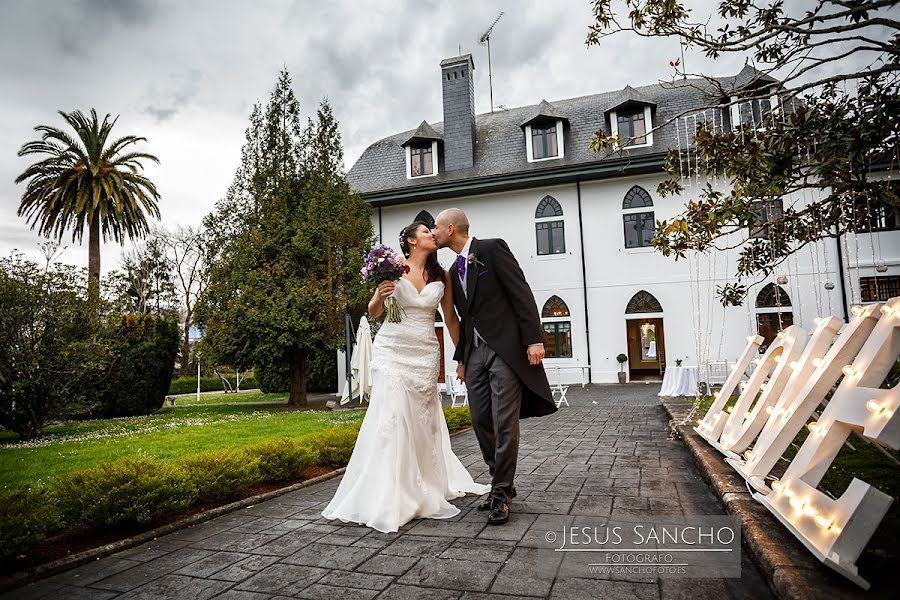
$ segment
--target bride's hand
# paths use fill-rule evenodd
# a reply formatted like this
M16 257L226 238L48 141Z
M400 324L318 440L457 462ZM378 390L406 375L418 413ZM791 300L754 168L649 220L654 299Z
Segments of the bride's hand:
M383 301L393 293L395 288L395 281L382 281L378 286L376 292L379 300Z

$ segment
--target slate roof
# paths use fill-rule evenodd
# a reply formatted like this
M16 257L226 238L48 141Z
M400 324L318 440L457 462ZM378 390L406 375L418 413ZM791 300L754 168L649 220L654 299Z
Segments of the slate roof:
M367 148L349 171L347 177L351 187L365 196L395 191L408 194L418 187L432 189L441 185L504 175L523 175L580 165L594 165L664 154L668 148L678 147L676 123L671 123L653 132L654 142L652 146L620 151L604 157L589 150L590 139L598 129L610 134L609 116L604 112L621 103L624 95L636 96L641 101L655 106L652 122L657 125L688 110L712 106L709 84L700 79L690 79L662 84L655 84L573 98L557 100L547 104L570 123L564 137L565 156L561 159L529 163L526 157L525 143L521 125L541 112L543 103L476 115L476 141L474 167L440 172L434 176L418 179L407 178L403 144L415 134L414 130L400 132L377 141ZM746 66L738 76L717 79L723 85L736 85L754 79ZM443 122L432 125L437 136L443 133Z

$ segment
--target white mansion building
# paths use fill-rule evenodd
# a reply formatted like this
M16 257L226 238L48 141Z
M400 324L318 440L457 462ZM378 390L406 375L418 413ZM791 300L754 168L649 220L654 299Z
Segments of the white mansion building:
M421 125L372 143L348 172L348 181L374 208L373 225L380 241L397 249L399 231L415 219L429 221L444 208L457 207L468 213L474 238L504 237L516 256L533 291L547 336L546 367L560 367L561 379L578 383L584 370L592 382L615 382L620 368L616 356L624 352L629 380L660 379L665 366L706 364L710 361L734 361L746 344L747 335L758 332L770 341L780 326L798 324L811 331L814 317L827 313L846 318L850 305L900 295L900 243L893 212L881 212L869 233L822 242L795 254L777 274L752 286L744 307L723 308L714 296L715 287L734 280L736 250L680 261L662 256L649 246L656 220L670 218L683 211L684 199L657 195L666 152L671 148L685 149L690 115L653 129L692 108L724 128L770 109L757 102L727 106L737 98L724 96L723 107L710 109L710 99L696 80L631 88L476 115L474 103L474 64L470 54L440 62L444 122ZM610 156L594 153L587 147L597 129L635 141ZM719 79L724 88L741 89L749 80L765 86L773 83L748 66L739 75ZM435 325L445 349L444 370L454 372L452 345L437 316ZM449 267L454 254L448 248L439 252L441 263ZM802 204L811 197L789 199Z

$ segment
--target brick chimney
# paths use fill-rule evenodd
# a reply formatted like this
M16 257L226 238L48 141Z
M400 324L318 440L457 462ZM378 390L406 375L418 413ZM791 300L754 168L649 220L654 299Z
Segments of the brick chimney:
M474 167L474 161L476 134L474 98L474 65L471 53L460 56L446 59L440 62L442 81L443 103L443 138L445 170L449 171Z

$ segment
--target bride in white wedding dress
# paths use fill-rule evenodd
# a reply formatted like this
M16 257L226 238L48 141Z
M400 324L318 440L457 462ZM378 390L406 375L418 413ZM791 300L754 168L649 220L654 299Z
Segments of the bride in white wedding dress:
M384 312L384 299L391 295L399 302L403 313L401 323L384 322L375 337L372 358L373 384L369 404L351 458L334 497L322 513L325 518L364 524L382 532L396 532L402 525L415 518L448 519L461 511L448 501L470 493L482 495L490 491L490 485L477 484L452 451L438 392L440 347L434 331L435 310L441 304L445 323L455 344L458 339L459 324L454 310L449 275L437 264L435 238L425 223L416 222L401 231L400 243L412 271L399 282L381 282L369 304L369 314L375 318Z

